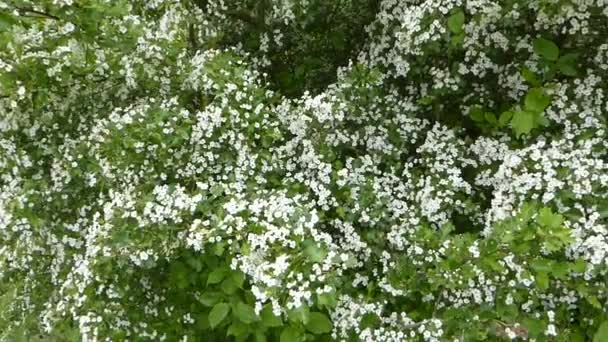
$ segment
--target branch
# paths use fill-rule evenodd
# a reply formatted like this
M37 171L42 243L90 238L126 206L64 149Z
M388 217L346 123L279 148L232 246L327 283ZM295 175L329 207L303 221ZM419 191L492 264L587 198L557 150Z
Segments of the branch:
M60 20L60 18L56 16L49 13L44 12L36 10L32 8L18 7L16 7L17 10L21 12L20 15L25 16L24 12L25 13L30 13L43 17L50 19L56 20Z

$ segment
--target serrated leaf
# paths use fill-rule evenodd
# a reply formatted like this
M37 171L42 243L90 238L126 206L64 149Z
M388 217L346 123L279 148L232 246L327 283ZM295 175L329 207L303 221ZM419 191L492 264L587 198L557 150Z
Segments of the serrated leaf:
M327 317L327 316L321 313L317 312L311 312L309 318L308 322L306 325L306 329L316 334L320 334L329 333L332 329L332 325L331 321Z
M253 322L257 320L257 317L253 308L245 303L241 302L239 302L236 306L234 310L234 313L237 318L242 322L248 324Z
M525 111L519 111L514 113L511 122L513 130L518 138L521 134L526 134L530 132L535 126L535 119L533 113Z
M208 318L211 328L214 328L220 324L227 316L230 311L230 306L226 303L217 303L212 309L209 314Z
M556 61L559 56L559 49L557 45L553 42L544 38L538 38L534 40L533 45L534 52L545 59L549 61Z
M563 223L564 219L561 215L553 213L549 207L545 207L540 210L537 220L539 224L545 227L553 229L561 227Z
M543 112L550 103L552 99L547 95L545 93L541 88L532 88L528 93L525 98L524 104L526 109L530 111L539 112Z

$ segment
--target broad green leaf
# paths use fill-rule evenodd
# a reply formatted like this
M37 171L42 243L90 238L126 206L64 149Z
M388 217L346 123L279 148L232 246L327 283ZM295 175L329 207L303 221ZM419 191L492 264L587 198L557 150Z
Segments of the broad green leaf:
M540 85L540 83L537 77L528 67L524 66L522 69L521 73L523 78L529 83L535 87L541 86Z
M242 322L248 324L253 322L257 320L257 317L253 308L253 307L250 306L242 302L239 302L236 306L234 310L234 313L237 318Z
M232 271L230 275L235 284L238 288L242 288L245 280L245 276L241 271L235 270L237 271Z
M486 112L484 115L486 121L493 125L495 125L497 122L496 116L492 113L490 112Z
M282 321L279 317L275 316L270 305L266 305L262 310L260 314L262 320L262 324L267 327L278 327L282 325Z
M511 111L504 111L500 116L498 120L499 125L502 127L506 126L511 120L513 116L513 112Z
M535 259L530 262L531 267L535 270L535 271L548 273L551 272L554 263L552 260L544 259Z
M228 328L226 334L229 336L233 336L237 337L245 335L248 335L248 329L247 325L238 321L234 321Z
M593 338L593 342L604 342L608 341L608 320L606 321L605 321L600 325Z
M482 109L478 107L473 107L470 112L470 116L473 121L478 122L483 122L484 120L484 113Z
M288 311L288 316L290 320L301 323L305 324L308 322L309 318L309 309L307 305L301 304L299 307Z
M522 322L523 326L527 329L529 334L532 336L538 336L543 334L546 327L545 323L541 320L536 319L524 318Z
M534 52L545 59L549 61L556 61L559 56L559 49L557 45L553 42L544 38L538 38L534 40L533 45Z
M585 335L583 331L579 330L574 330L576 331L572 331L569 336L570 342L585 342Z
M230 306L226 303L217 303L212 309L209 314L208 318L211 328L214 328L220 324L227 316L230 311Z
M4 12L0 12L0 32L7 31L17 22L10 14Z
M262 331L257 331L255 334L255 341L258 342L265 342L267 341L266 334Z
M534 114L526 111L516 111L513 115L511 122L513 130L518 137L522 135L522 134L526 134L530 132L535 126L535 119Z
M239 288L235 281L232 277L228 277L222 282L220 286L222 290L225 294L231 295L235 293Z
M288 326L281 332L280 338L280 342L297 342L302 341L304 340L304 336L299 330L294 327Z
M316 334L320 334L329 333L332 329L332 325L331 321L327 317L327 316L322 313L316 312L311 312L309 318L308 322L306 325L306 329Z
M578 273L584 273L587 267L587 263L582 259L578 259L578 260L571 264L571 271Z
M457 46L461 45L464 41L465 37L465 33L463 32L459 32L461 33L456 34L451 37L451 43L453 46Z
M210 273L207 280L207 285L220 283L227 275L229 271L225 268L216 268Z
M547 273L543 272L539 272L535 277L536 281L537 284L540 289L543 290L547 289L549 286L549 279Z
M530 111L539 112L543 112L550 103L552 99L547 95L544 92L541 88L532 88L528 93L525 98L524 104L526 109Z
M326 254L324 250L317 245L316 242L313 242L304 249L304 253L308 258L310 261L315 262L320 262L324 259Z
M318 296L318 304L329 308L334 308L337 303L335 292L332 291L332 292L320 294Z
M457 34L462 32L463 31L463 27L465 20L465 16L464 12L460 9L459 9L449 17L447 21L447 25L451 32Z
M563 223L564 219L561 215L553 213L550 208L545 207L540 210L537 220L539 224L545 227L551 228L553 229L561 227Z
M222 296L221 292L214 291L210 291L202 294L198 299L203 305L210 307L214 305L219 302L222 298L221 296Z
M559 58L557 62L557 66L560 72L565 75L573 77L578 75L577 62L579 55L578 53L569 53Z

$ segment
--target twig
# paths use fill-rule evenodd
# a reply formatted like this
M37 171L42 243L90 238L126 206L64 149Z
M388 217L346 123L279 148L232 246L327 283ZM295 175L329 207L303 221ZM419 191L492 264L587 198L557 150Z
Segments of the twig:
M56 16L49 13L44 12L36 10L32 8L18 7L16 7L17 10L23 13L20 13L23 17L24 16L23 12L24 13L30 13L50 19L56 20L60 20L60 18Z

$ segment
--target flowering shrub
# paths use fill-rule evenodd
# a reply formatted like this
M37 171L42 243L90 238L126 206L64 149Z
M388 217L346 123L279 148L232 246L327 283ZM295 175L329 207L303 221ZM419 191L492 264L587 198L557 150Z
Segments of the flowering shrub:
M7 341L29 340L304 341L476 341L481 340L608 341L608 42L608 2L601 0L344 0L182 0L13 0L0 2L0 336Z

